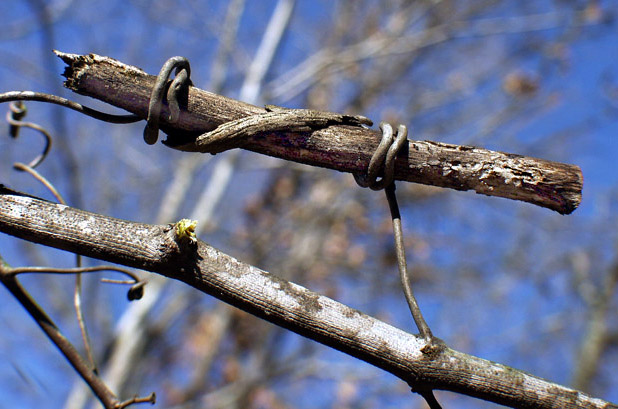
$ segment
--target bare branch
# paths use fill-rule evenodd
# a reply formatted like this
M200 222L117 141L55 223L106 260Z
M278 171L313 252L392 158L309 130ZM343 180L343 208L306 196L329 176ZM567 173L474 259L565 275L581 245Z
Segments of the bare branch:
M580 203L583 178L579 167L550 161L478 148L426 141L410 141L407 151L398 156L395 169L395 179L461 190L473 190L481 194L525 201L566 214L571 213ZM275 157L352 173L364 173L380 139L380 132L357 127L335 125L326 128L305 132L266 132L248 138L243 148ZM55 52L69 65L65 71L66 86L76 92L97 98L146 118L151 89L155 78L136 68L112 59L92 54L85 56ZM204 150L195 143L199 134L212 130L224 123L252 115L266 113L265 109L191 87L186 105L182 111L178 122L172 125L165 121L170 113L164 107L161 118L162 129L168 133L167 146L191 152Z
M233 258L200 241L193 246L177 241L172 226L140 224L108 217L41 200L6 188L0 188L0 231L35 242L119 264L146 269L186 283L197 289L273 323L370 363L400 378L421 394L434 389L449 390L517 408L618 408L618 406L505 366L452 350L444 345L428 349L425 340L405 332L342 304Z

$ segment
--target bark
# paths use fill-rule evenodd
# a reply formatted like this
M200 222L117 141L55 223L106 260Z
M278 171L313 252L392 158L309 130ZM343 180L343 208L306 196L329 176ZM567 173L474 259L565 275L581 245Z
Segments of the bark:
M422 338L405 332L342 304L233 258L200 241L196 243L178 238L172 225L152 225L130 222L83 211L32 197L0 186L0 231L23 239L127 266L140 268L182 281L197 289L273 323L377 366L407 382L413 390L421 392L434 389L449 390L516 408L618 408L618 406L505 366L453 350L442 344L430 348Z
M395 168L395 179L461 190L473 190L477 193L523 201L554 210L562 214L570 214L580 204L583 181L581 169L577 166L479 148L426 141L411 141L398 155ZM336 125L310 132L266 132L248 138L243 148L266 155L350 173L364 173L381 138L380 132L358 127ZM138 68L124 64L113 59L92 54L84 55L55 52L68 65L64 74L66 87L78 93L96 98L146 118L151 91L155 78ZM168 134L166 144L173 148L189 151L203 150L195 141L200 134L214 129L224 123L267 111L263 108L191 87L178 121L173 124L166 122L169 114L166 107L162 110L160 121L162 129Z

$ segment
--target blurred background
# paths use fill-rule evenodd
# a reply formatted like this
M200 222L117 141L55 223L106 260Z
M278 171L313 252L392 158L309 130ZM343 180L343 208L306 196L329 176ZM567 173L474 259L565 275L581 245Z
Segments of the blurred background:
M111 113L119 110L62 89L63 64L51 51L107 55L156 75L166 59L179 54L191 60L193 83L200 88L259 105L270 104L353 113L410 127L409 138L471 145L580 165L585 178L582 205L569 217L519 202L401 182L397 184L413 286L432 331L455 348L618 402L617 222L618 196L618 38L616 1L506 1L398 0L131 1L15 0L0 3L0 91L29 90L54 93ZM71 206L115 217L149 223L171 223L185 217L199 220L198 237L227 253L411 332L416 332L399 285L389 215L383 194L359 188L348 174L290 163L244 151L232 151L214 156L176 152L160 144L149 146L142 141L143 122L131 125L109 125L56 106L27 102L29 120L48 128L54 139L51 153L38 170L53 182ZM107 384L123 398L157 392L159 408L423 408L426 404L405 383L367 364L273 326L179 283L150 274L144 299L129 303L124 287L99 282L111 273L84 276L84 310L97 359ZM0 407L92 408L91 393L8 292L0 288ZM27 275L21 281L77 345L80 338L73 308L73 276ZM22 130L19 139L10 139L7 124L0 134L0 184L51 199L51 195L30 176L11 169L14 161L26 162L38 154L43 142L34 131ZM13 266L73 267L74 255L0 235L0 255ZM444 408L490 408L498 406L447 392L436 392Z

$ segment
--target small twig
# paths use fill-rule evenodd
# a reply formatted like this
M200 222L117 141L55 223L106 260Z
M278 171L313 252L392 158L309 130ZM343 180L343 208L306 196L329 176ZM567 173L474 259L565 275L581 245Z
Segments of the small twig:
M289 131L305 132L334 125L360 126L365 125L369 126L373 124L371 120L363 116L345 115L329 112L305 109L290 109L267 104L265 108L267 112L246 117L220 125L214 130L200 135L194 142L195 146L199 147L200 151L214 154L226 150L243 146L247 139L260 134Z
M113 271L121 273L131 277L133 283L140 281L138 276L136 274L125 268L108 265L104 265L100 266L67 268L39 267L17 267L11 269L10 274L16 275L20 274L35 273L62 274L69 274L86 273L106 271Z
M138 275L127 269L120 267L103 265L102 266L67 268L39 267L23 267L13 268L5 274L19 275L18 274L38 273L53 274L72 274L91 273L105 271L115 271L129 276L132 280L117 280L102 278L101 282L117 284L131 284L132 286L129 290L128 299L133 300L140 299L143 292L143 287L147 284L147 280L142 280Z
M92 350L92 346L86 324L85 317L83 313L81 291L82 293L82 274L78 272L75 276L75 283L73 295L73 303L80 332L88 361L93 372L98 375L98 368ZM81 257L76 257L76 264L79 268L81 265Z
M430 409L442 409L442 407L437 400L432 390L428 391L418 391L417 393L421 395L424 398L428 405Z
M116 409L122 409L136 403L151 403L153 406L156 402L156 395L153 391L149 396L145 397L137 397L137 396L117 404Z
M76 111L99 120L112 123L122 124L132 123L144 119L133 114L123 115L117 115L104 113L59 96L44 93L29 91L11 91L0 94L0 103L15 101L36 101L50 103L62 106Z
M61 332L51 319L21 286L9 267L0 262L0 281L13 295L33 318L50 340L55 344L71 365L88 385L106 409L114 409L119 401L112 391L108 389L104 383L90 367L73 346Z

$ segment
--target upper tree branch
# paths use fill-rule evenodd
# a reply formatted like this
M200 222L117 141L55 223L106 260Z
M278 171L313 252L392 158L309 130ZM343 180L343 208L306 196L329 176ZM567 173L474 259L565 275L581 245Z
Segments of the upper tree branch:
M111 262L152 271L186 283L197 289L271 322L375 365L407 382L416 391L435 389L449 390L517 408L618 408L612 404L499 364L461 353L444 346L429 348L423 339L405 332L342 304L235 259L200 241L192 245L177 239L174 229L169 226L141 224L108 217L41 200L4 188L0 184L0 231L31 241Z
M395 172L395 179L461 190L471 190L487 195L525 201L566 214L570 213L580 204L583 178L579 167L550 161L478 148L426 141L410 141L397 158ZM275 132L257 135L248 139L243 147L256 152L298 162L354 173L364 173L381 137L377 131L349 126L332 126L311 132ZM78 55L55 52L68 65L64 74L67 79L65 85L73 91L96 98L146 118L150 96L155 78L140 69L107 57L95 55ZM165 106L160 119L163 130L168 133L167 144L173 148L197 152L201 148L193 143L199 134L209 131L226 122L265 112L263 108L190 87L188 98L177 123L172 125L166 122L169 114Z

